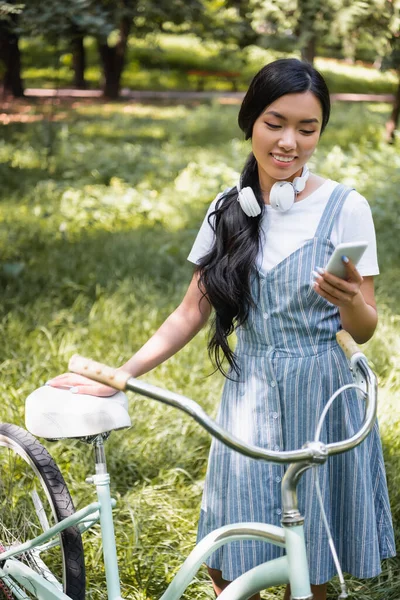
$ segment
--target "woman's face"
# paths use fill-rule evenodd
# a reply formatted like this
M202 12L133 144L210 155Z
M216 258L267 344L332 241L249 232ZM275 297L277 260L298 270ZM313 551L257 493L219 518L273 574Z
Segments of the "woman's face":
M313 153L319 140L322 122L322 109L319 101L312 92L308 91L303 93L288 94L281 97L267 107L254 123L251 140L253 153L258 163L260 182L262 191L269 191L275 181L292 181L295 177L300 175L302 169Z

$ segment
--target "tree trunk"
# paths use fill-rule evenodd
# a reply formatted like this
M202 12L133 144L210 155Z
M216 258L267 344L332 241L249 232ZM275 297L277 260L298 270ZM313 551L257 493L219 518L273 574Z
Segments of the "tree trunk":
M125 63L126 50L131 24L131 20L126 17L121 20L119 31L119 41L115 46L111 47L106 43L98 42L100 58L103 69L103 93L106 98L115 99L119 97L121 77Z
M298 0L297 5L298 5L299 15L297 24L295 28L295 34L299 42L301 54L301 59L313 65L316 53L317 37L316 24L322 1L323 0Z
M393 143L395 140L395 131L398 125L399 118L400 114L400 69L398 72L399 81L397 90L393 104L391 116L390 117L386 124L386 141L389 143Z
M313 65L315 57L316 49L316 38L313 34L305 43L302 47L301 50L301 59Z
M77 33L74 37L72 43L73 64L74 76L74 87L77 89L86 89L85 73L86 63L85 49L83 42L85 37L81 34Z
M17 35L10 30L7 24L4 23L0 25L0 58L3 62L5 66L5 72L3 80L3 92L5 95L10 94L16 97L23 97L24 93L23 83L21 77L21 58L18 43L19 40Z

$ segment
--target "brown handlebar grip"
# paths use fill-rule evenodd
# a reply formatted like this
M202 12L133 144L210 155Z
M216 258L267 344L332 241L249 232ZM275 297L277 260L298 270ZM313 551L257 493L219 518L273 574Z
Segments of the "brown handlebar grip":
M95 361L83 357L75 353L70 359L68 367L70 371L87 377L94 380L122 391L126 389L126 383L131 376L128 372L118 369L118 370Z
M340 330L336 335L337 342L340 346L348 359L351 359L353 355L361 351L352 337L348 332L344 330Z

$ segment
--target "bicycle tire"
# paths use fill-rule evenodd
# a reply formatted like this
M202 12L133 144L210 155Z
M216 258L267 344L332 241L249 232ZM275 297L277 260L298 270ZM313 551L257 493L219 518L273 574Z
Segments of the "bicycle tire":
M44 530L74 513L74 505L63 477L52 457L36 438L24 429L11 424L0 423L0 544L3 550L41 534ZM66 529L54 539L54 547L48 549L39 554L36 548L16 557L59 587L73 600L85 600L85 572L83 546L80 532L77 525ZM0 597L10 600L15 597L5 583L0 580Z

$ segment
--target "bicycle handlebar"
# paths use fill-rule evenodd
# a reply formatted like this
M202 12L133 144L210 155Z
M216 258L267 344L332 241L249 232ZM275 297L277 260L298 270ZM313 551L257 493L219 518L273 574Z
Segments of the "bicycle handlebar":
M348 359L351 360L354 354L361 353L356 343L352 337L348 332L344 330L340 330L336 335L337 342L340 346Z
M75 353L71 358L68 365L69 370L75 373L83 375L91 379L109 386L121 391L125 391L127 388L127 381L131 378L131 374L121 369L116 369L101 363L83 357Z
M375 420L377 404L376 379L374 374L368 365L367 359L357 346L350 334L343 330L337 333L337 340L347 357L352 363L353 369L358 369L365 381L367 388L365 418L359 431L349 439L324 445L311 442L301 449L292 451L270 451L244 442L221 427L194 401L184 396L136 379L127 372L121 369L114 369L105 365L77 355L72 356L69 363L70 371L83 375L89 378L122 391L129 390L180 409L188 414L206 430L223 443L233 449L252 458L265 460L277 463L288 463L305 461L318 462L325 459L327 455L336 454L347 451L362 442L372 429Z

